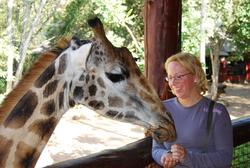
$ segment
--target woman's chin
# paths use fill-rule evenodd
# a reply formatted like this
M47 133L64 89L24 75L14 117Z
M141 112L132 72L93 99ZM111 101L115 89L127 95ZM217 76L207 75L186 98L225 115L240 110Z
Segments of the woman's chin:
M175 97L181 98L183 96L182 92L175 91L174 94L177 96Z

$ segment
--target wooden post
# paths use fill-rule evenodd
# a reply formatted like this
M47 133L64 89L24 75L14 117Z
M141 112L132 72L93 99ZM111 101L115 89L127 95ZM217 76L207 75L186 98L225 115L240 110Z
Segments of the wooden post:
M165 62L168 57L180 51L180 45L181 11L181 0L145 0L144 5L144 19L145 25L144 29L145 39L145 74L148 79L156 90L161 99L165 99L172 96L168 86L164 80L166 76L164 65Z

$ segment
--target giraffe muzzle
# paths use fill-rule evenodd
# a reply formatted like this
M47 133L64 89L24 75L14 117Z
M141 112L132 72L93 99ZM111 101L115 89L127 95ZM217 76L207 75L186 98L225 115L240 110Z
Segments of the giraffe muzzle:
M161 142L167 141L170 142L174 141L176 138L176 131L174 123L172 118L170 114L166 112L164 116L160 115L161 118L159 120L157 125L155 126L151 126L149 130L151 132L152 136L156 141Z

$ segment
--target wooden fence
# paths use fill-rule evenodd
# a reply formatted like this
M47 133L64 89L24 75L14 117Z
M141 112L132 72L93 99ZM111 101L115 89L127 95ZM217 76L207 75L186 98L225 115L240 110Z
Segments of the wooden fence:
M144 168L149 164L153 162L151 155L151 149L152 141L151 137L147 137L117 149L107 150L102 151L98 153L92 154L91 155L72 160L68 160L45 167L48 168ZM235 148L240 145L250 142L250 117L236 120L233 120L234 146Z

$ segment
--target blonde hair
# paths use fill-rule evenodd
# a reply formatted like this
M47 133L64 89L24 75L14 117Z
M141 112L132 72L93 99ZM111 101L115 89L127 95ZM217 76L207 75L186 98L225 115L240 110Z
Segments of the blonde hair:
M167 73L167 68L169 63L174 61L179 63L187 70L191 73L196 76L197 82L197 90L198 88L201 94L206 94L204 93L208 90L207 87L207 80L201 64L197 57L189 53L184 53L180 52L182 53L178 53L174 55L173 55L166 60L165 65L165 69Z

